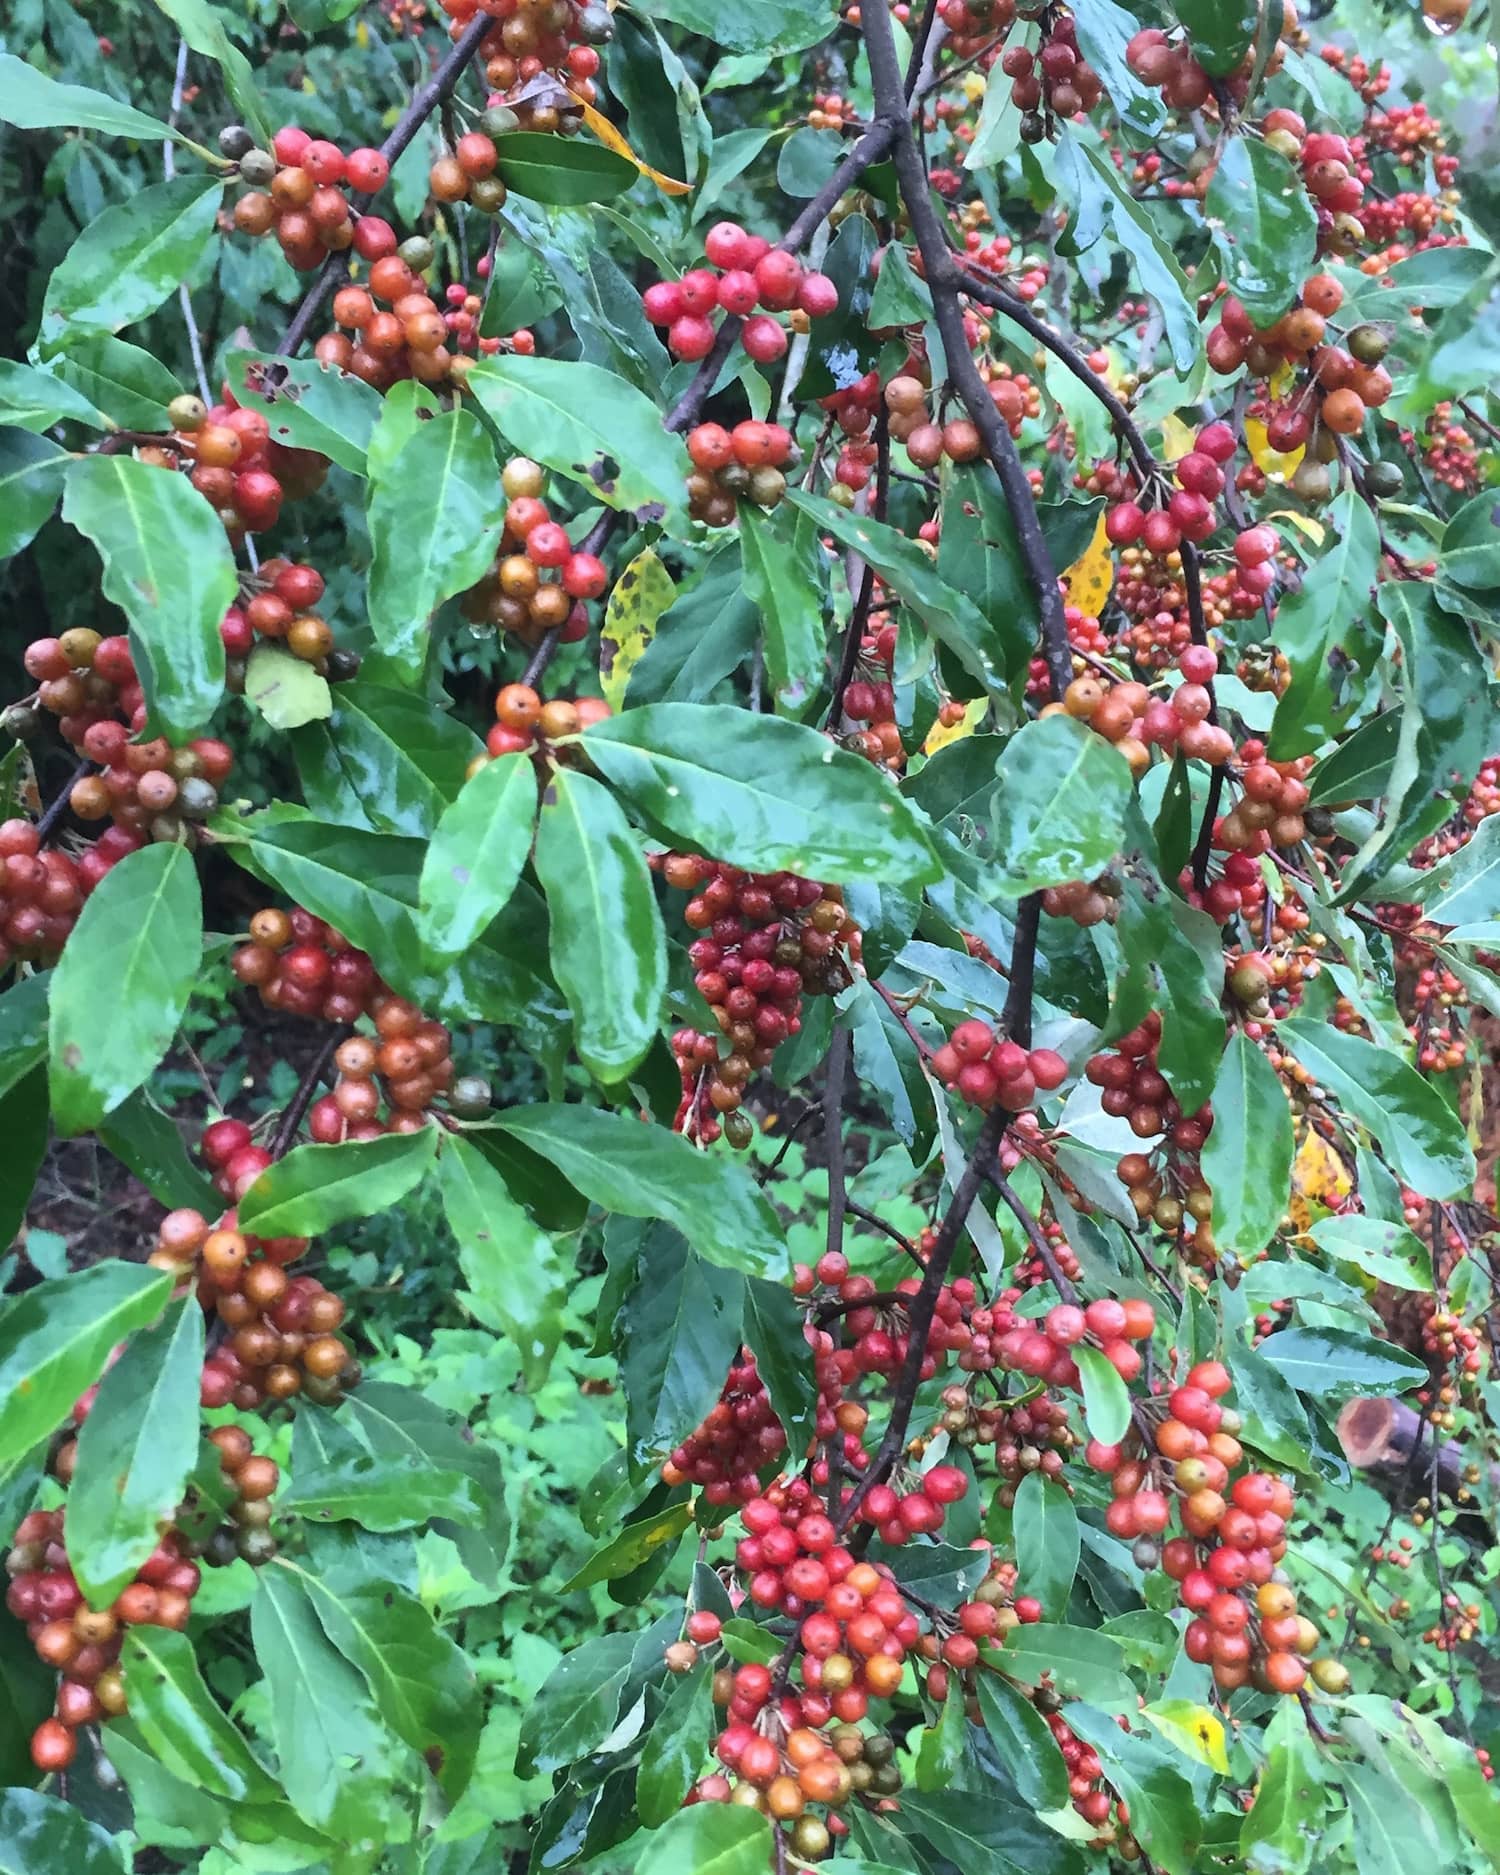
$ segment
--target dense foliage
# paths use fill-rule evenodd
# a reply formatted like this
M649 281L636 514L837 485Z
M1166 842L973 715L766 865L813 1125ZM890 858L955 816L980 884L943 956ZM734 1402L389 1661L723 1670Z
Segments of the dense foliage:
M1496 1333L1493 1049L1500 1034L1500 530L1500 222L1485 184L1495 63L1460 0L1338 5L1301 23L1290 0L932 0L660 0L126 2L108 17L22 0L0 54L5 323L19 355L0 361L0 572L7 608L0 808L0 1415L0 1866L15 1874L540 1871L1026 1875L1480 1871L1500 1863Z

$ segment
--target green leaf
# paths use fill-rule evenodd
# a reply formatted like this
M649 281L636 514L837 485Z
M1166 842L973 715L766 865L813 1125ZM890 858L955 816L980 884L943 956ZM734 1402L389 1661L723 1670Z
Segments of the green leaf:
M295 746L305 799L313 812L354 825L371 825L379 830L427 837L463 787L468 765L482 752L483 744L461 720L426 697L372 683L356 682L339 684L329 725L297 738Z
M1474 1158L1461 1121L1442 1095L1403 1059L1388 1050L1319 1022L1295 1017L1278 1024L1277 1035L1351 1119L1366 1127L1381 1145L1396 1175L1424 1196L1441 1200L1467 1194L1474 1180Z
M1427 1364L1396 1345L1345 1329L1319 1327L1291 1326L1266 1337L1259 1349L1262 1358L1298 1391L1320 1397L1361 1392L1403 1390L1426 1383Z
M1112 1717L1081 1703L1069 1708L1069 1724L1097 1751L1103 1763L1105 1776L1129 1805L1131 1830L1147 1854L1171 1875L1196 1875L1203 1827L1190 1783L1164 1758L1155 1744L1120 1729Z
M154 1318L169 1295L172 1281L166 1274L111 1259L55 1280L45 1281L9 1300L0 1311L0 1466L26 1454L61 1423L80 1395L98 1379L116 1342Z
M493 1317L516 1344L528 1386L536 1387L545 1376L562 1329L563 1277L552 1240L534 1224L511 1195L499 1171L470 1139L456 1135L445 1140L439 1162L439 1179L444 1211L458 1244L461 1269L485 1314Z
M1147 137L1159 132L1167 114L1159 89L1148 86L1131 71L1125 56L1126 48L1140 25L1137 17L1113 0L1078 0L1072 10L1079 51L1102 80L1109 97L1124 122Z
M1234 135L1223 144L1206 195L1205 208L1225 263L1225 276L1256 326L1267 328L1293 304L1314 260L1317 244L1317 215L1300 175L1287 159L1264 142ZM1215 0L1201 0L1204 11L1221 19L1230 11ZM1249 14L1253 31L1254 7Z
M643 1469L663 1459L700 1424L717 1401L729 1370L739 1353L745 1284L736 1271L716 1268L700 1258L680 1231L653 1221L641 1227L635 1277L616 1322L622 1383L626 1397L627 1436L633 1463Z
M1278 1702L1265 1734L1265 1758L1252 1806L1241 1827L1239 1847L1254 1875L1306 1875L1318 1847L1327 1803L1319 1761L1300 1706L1292 1699Z
M270 1568L260 1573L250 1612L252 1641L267 1687L269 1728L287 1795L298 1814L315 1827L356 1842L378 1828L391 1809L397 1755L360 1674L332 1645L320 1624L307 1589L288 1571Z
M489 569L502 532L504 503L491 442L473 413L457 408L418 424L389 462L377 470L372 459L367 514L372 553L367 595L370 627L380 648L408 674L419 672L426 657L428 627L432 613L442 601L477 582Z
M951 1676L946 1693L935 1722L923 1729L917 1738L913 1778L918 1790L931 1792L944 1789L953 1783L963 1758L967 1732L963 1688L957 1676Z
M1174 0L1174 10L1189 34L1193 55L1210 75L1222 78L1231 76L1238 71L1254 40L1258 11L1253 0Z
M61 352L46 362L46 369L74 389L118 426L150 431L168 429L167 407L182 387L169 369L149 352L112 336L75 337L70 333L67 352Z
M76 1467L69 1494L68 1545L70 1564L90 1605L106 1609L153 1552L182 1497L198 1453L198 1403L204 1339L202 1310L195 1298L173 1305L157 1324L136 1334L100 1383L97 1400L78 1435Z
M1130 1398L1123 1379L1101 1350L1080 1343L1073 1349L1075 1361L1079 1368L1085 1423L1091 1436L1105 1444L1119 1443L1130 1425Z
M792 516L784 507L768 515L747 501L739 507L745 595L760 614L765 638L767 672L779 712L796 718L804 715L825 673L825 651L821 557L815 531L805 515Z
M803 0L661 0L652 10L654 17L673 22L735 53L771 56L803 50L828 36L837 24L834 10L822 0L810 6Z
M1481 593L1500 585L1500 544L1497 540L1497 498L1493 492L1484 492L1465 503L1447 523L1440 540L1440 560L1443 574L1457 584Z
M6 1140L5 1156L0 1161L0 1243L10 1244L24 1224L50 1138L46 1075L38 1065L0 1098L0 1137Z
M226 370L239 402L267 417L272 442L315 451L358 476L367 473L366 452L383 408L381 394L361 379L310 357L294 360L275 355L232 350L226 358Z
M715 1714L709 1695L710 1663L701 1660L695 1668L672 1686L665 1705L648 1731L636 1775L636 1810L643 1826L652 1830L668 1822L679 1810L707 1758Z
M992 818L993 890L1010 898L1097 875L1121 849L1126 811L1133 794L1129 765L1113 746L1073 718L1062 713L1025 724L1007 742L999 760Z
M300 728L312 722L325 720L333 714L332 692L327 679L310 664L274 642L261 641L250 651L245 674L244 697L272 729L285 731Z
M685 1138L620 1113L570 1103L511 1108L496 1117L497 1126L552 1163L576 1188L607 1211L643 1218L659 1218L674 1225L707 1259L725 1269L765 1276L787 1276L789 1264L783 1229L769 1203L743 1166L722 1156L698 1151Z
M49 439L17 428L0 428L0 561L25 549L52 514L64 485L70 459L66 451Z
M5 359L0 361L0 423L39 433L62 421L79 421L95 429L108 427L108 422L81 393L50 372L16 361Z
M1157 1063L1185 1112L1193 1113L1210 1097L1224 1045L1225 1023L1220 1004L1224 977L1220 932L1207 915L1151 882L1137 869L1137 876L1128 876L1115 932L1131 978L1137 980L1164 1020Z
M100 1143L133 1172L158 1202L170 1208L189 1207L201 1210L208 1217L223 1209L223 1199L189 1157L177 1124L152 1103L144 1090L137 1090L112 1111L96 1130Z
M380 1534L410 1528L436 1518L450 1519L466 1527L479 1528L485 1511L473 1479L451 1462L451 1455L426 1452L402 1441L369 1435L363 1419L369 1404L362 1400L355 1409L347 1401L338 1416L310 1406L299 1411L294 1429L292 1481L278 1496L278 1509L324 1523L349 1522Z
M611 371L589 363L536 357L481 359L465 383L510 444L555 472L585 484L593 498L633 514L637 520L661 522L677 534L687 527L682 484L691 468L682 442L662 429L660 411L643 393Z
M128 615L132 650L150 711L147 733L163 733L178 744L202 732L224 694L225 654L218 627L237 593L238 578L226 534L212 507L184 476L119 456L81 458L68 466L62 516L93 542L104 564L103 592Z
M333 1581L282 1556L273 1567L293 1576L311 1604L328 1639L361 1675L383 1723L422 1757L450 1800L467 1787L474 1767L482 1718L482 1702L475 1675L464 1653L417 1598L376 1575L365 1581Z
M1015 1493L1014 1524L1018 1578L1023 1593L1036 1597L1046 1615L1056 1618L1066 1614L1079 1556L1078 1520L1071 1497L1058 1482L1037 1472L1026 1473Z
M57 1687L56 1674L37 1657L21 1623L12 1620L0 1625L0 1779L4 1785L24 1784L37 1775L29 1751L30 1738L37 1727L53 1713ZM6 1813L6 1796L0 1796L0 1839L14 1852L14 1844L21 1839L17 1818ZM19 1518L9 1514L12 1506L0 1501L0 1510L6 1511L6 1528L13 1531ZM35 1867L39 1872L44 1865L19 1862L20 1875ZM118 1867L112 1864L110 1875L119 1875Z
M35 1790L13 1788L0 1791L0 1864L6 1875L71 1875L120 1875L122 1863L114 1839L101 1824L87 1820L73 1803ZM7 57L5 64L20 63Z
M656 632L630 676L626 694L629 708L660 701L701 702L748 657L757 635L757 614L744 593L741 555L732 546L721 548L709 559L700 577L690 586L680 587L674 602L657 622Z
M90 129L147 141L157 141L170 137L187 144L189 140L159 120L93 88L59 82L14 55L0 53L0 121L24 130L60 128Z
M255 85L249 60L230 38L221 14L208 0L155 0L155 4L176 26L192 50L215 61L223 70L226 87L243 122L255 135L262 147L270 145L275 126Z
M297 1147L262 1173L239 1202L239 1227L262 1236L314 1236L349 1218L366 1217L394 1206L425 1177L436 1151L437 1128L430 1125L410 1134L388 1134L372 1140L329 1145L311 1144Z
M1307 752L1343 727L1349 711L1341 708L1329 659L1366 617L1379 559L1379 529L1374 516L1355 490L1339 495L1327 510L1328 548L1308 566L1300 588L1282 599L1276 610L1276 641L1291 664L1291 682L1278 703L1268 747L1272 757L1281 761Z
M184 281L194 277L217 238L217 217L224 183L219 176L199 174L150 184L109 208L83 230L53 272L47 284L39 336L44 351L70 346L74 338L115 332L148 316Z
M88 899L51 981L49 1042L51 1097L58 1127L67 1136L92 1129L143 1082L167 1052L189 1000L200 963L202 934L200 894L191 855L182 846L158 843L131 853L112 867Z
M674 1545L695 1519L692 1504L686 1501L660 1510L626 1524L561 1585L559 1593L568 1594L599 1582L612 1581L628 1575L656 1556L663 1546Z
M976 1691L983 1722L1001 1760L1012 1774L1020 1797L1037 1811L1059 1809L1069 1802L1067 1766L1047 1723L1030 1700L1002 1674L984 1670L977 1675Z
M597 768L650 819L697 850L754 870L791 870L804 877L925 882L938 877L938 868L919 818L875 765L842 750L812 728L728 706L665 703L627 712L591 727L585 745Z
M126 1630L121 1658L131 1720L166 1771L209 1794L233 1800L274 1801L281 1792L255 1756L248 1742L216 1703L200 1675L193 1644L186 1634L163 1628L137 1626Z
M550 905L550 962L575 1018L575 1047L582 1064L605 1085L622 1082L643 1058L657 1032L667 983L666 938L650 875L636 839L610 791L589 777L558 767L543 789L534 863Z
M510 192L550 206L578 206L611 200L633 186L639 172L628 159L599 144L581 139L559 139L553 134L517 130L494 138L498 159L496 173Z
M1197 361L1201 343L1195 305L1185 274L1144 206L1135 200L1108 156L1092 142L1070 138L1070 147L1077 149L1093 173L1095 184L1103 183L1114 223L1117 242L1132 258L1143 290L1160 305L1172 360L1179 373L1187 373Z
M1226 1360L1233 1378L1236 1402L1246 1421L1245 1442L1274 1462L1306 1470L1309 1464L1308 1449L1313 1439L1305 1407L1285 1376L1265 1358L1263 1351L1247 1348L1238 1337L1230 1337L1226 1346Z
M1316 1244L1334 1258L1352 1263L1373 1277L1395 1288L1430 1292L1434 1286L1431 1250L1411 1230L1400 1224L1389 1223L1374 1217L1351 1215L1327 1218L1314 1225L1309 1233Z
M1422 905L1424 918L1432 923L1453 927L1500 918L1500 826L1492 826L1493 815L1482 820L1465 843L1439 861L1411 885L1411 896Z
M565 1655L523 1713L516 1769L523 1776L558 1770L593 1751L613 1730L638 1637L632 1634L605 1634L596 1636Z
M793 488L786 499L814 520L819 529L874 567L884 583L908 605L969 675L993 694L999 694L1029 659L1031 648L1030 622L1026 615L1001 612L997 618L986 616L965 591L950 586L921 546L895 528L866 515L855 514L822 497Z
M814 1363L805 1339L803 1305L784 1285L751 1276L745 1283L745 1302L741 1333L743 1341L756 1356L757 1369L773 1407L787 1434L789 1451L803 1451L814 1429L818 1390Z
M989 1794L968 1790L921 1793L907 1788L902 1791L901 1816L911 1832L927 1840L939 1855L963 1870L984 1871L986 1875L1075 1875L1084 1867L1078 1853L1032 1811Z
M1397 706L1368 719L1339 743L1333 751L1318 762L1310 779L1310 806L1373 800L1383 794L1388 786L1399 745L1404 706Z
M528 755L518 752L491 760L467 781L454 801L444 810L431 839L421 872L419 922L423 945L437 957L457 956L471 946L509 899L530 851L538 804L536 771Z
M1409 423L1431 411L1439 401L1455 399L1493 383L1494 361L1500 346L1500 265L1493 264L1444 313L1426 335L1417 357L1417 369L1403 380L1398 400L1400 420Z
M1258 1255L1274 1237L1288 1201L1295 1144L1291 1112L1282 1082L1259 1048L1241 1031L1236 1030L1226 1047L1212 1095L1214 1122L1202 1155L1203 1175L1213 1191L1213 1240L1221 1252L1247 1261Z
M772 1828L766 1817L746 1807L712 1803L690 1806L651 1833L641 1845L634 1875L720 1875L761 1875L770 1864L772 1849Z
M14 983L0 995L0 1094L6 1094L46 1059L48 1000L52 972L39 971Z
M986 83L982 105L972 142L964 158L964 168L971 171L997 166L1016 153L1020 146L1020 129L1023 113L1014 100L1012 84L1003 72L992 66ZM1040 37L1036 23L1030 20L1017 20L1008 44L1036 52Z

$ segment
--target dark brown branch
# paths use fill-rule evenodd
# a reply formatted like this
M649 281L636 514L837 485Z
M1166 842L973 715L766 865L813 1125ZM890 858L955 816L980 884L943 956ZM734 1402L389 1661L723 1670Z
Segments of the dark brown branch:
M926 1267L918 1251L906 1236L880 1216L852 1199L846 1199L845 1208L848 1214L883 1234L894 1243L922 1270Z
M426 119L451 94L485 38L495 29L495 20L482 10L463 32L426 82L418 88L379 150L392 167L415 138ZM330 254L282 338L278 349L279 355L292 357L305 341L321 307L349 270L349 251ZM353 200L357 214L367 211L370 197L357 195Z
M273 1160L279 1160L292 1146L302 1122L315 1096L317 1087L327 1071L340 1044L353 1033L352 1025L342 1024L334 1030L305 1072L291 1101L281 1115L270 1148Z
M1032 1248L1063 1301L1072 1304L1078 1303L1078 1292L1063 1272L1052 1248L1039 1222L1021 1200L1002 1173L995 1167L987 1171L988 1180L1022 1227Z
M72 791L76 784L94 770L95 764L86 758L80 760L65 784L45 810L37 823L36 830L39 845L45 846L55 832L68 808Z
M842 1252L845 1217L848 1203L846 1184L843 1130L843 1109L851 1050L850 1031L837 1027L832 1036L826 1061L826 1074L823 1101L823 1136L829 1183L826 1249L829 1254Z

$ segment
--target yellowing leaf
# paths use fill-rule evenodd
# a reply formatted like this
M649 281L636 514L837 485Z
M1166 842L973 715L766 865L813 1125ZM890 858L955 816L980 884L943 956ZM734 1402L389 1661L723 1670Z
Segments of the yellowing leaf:
M1225 1745L1225 1729L1218 1717L1207 1707L1184 1700L1165 1700L1144 1707L1143 1715L1166 1740L1192 1759L1225 1776L1229 1769Z
M1277 510L1266 516L1266 520L1284 520L1292 524L1317 546L1322 547L1326 537L1326 530L1324 525L1311 516L1290 510Z
M1305 450L1302 446L1285 453L1272 450L1268 443L1265 423L1255 418L1246 418L1245 433L1247 448L1257 467L1269 477L1287 479L1293 474L1303 458Z
M1163 419L1162 428L1163 442L1162 455L1164 460L1170 462L1177 461L1192 450L1197 434L1196 428L1189 425L1174 414L1169 414Z
M1114 566L1111 547L1106 534L1104 517L1101 513L1093 538L1083 554L1064 573L1068 583L1068 601L1086 615L1097 619L1108 599L1113 585Z
M1336 1210L1352 1188L1352 1181L1341 1159L1315 1129L1310 1125L1299 1146L1293 1163L1291 1195L1288 1211L1299 1234L1307 1232L1314 1220L1314 1206L1321 1212Z
M622 571L607 600L600 642L600 667L603 692L613 712L621 710L630 674L653 638L658 620L676 596L675 584L661 561L651 549L644 550Z
M966 704L963 717L956 723L945 725L938 721L934 722L923 744L923 753L929 757L944 747L973 733L983 718L988 707L988 699L978 698Z
M687 182L671 178L653 168L637 155L628 141L610 120L591 105L579 99L578 103L585 123L602 144L629 161L664 193L670 196L679 196L691 193L692 185Z

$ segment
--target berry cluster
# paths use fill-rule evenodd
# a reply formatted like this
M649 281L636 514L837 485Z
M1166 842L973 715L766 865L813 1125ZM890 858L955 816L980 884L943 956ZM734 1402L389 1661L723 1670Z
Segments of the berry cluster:
M315 1143L329 1144L419 1130L428 1122L428 1110L439 1096L454 1090L465 1109L489 1107L487 1083L466 1080L459 1090L451 1054L451 1034L442 1023L423 1017L413 1004L393 996L381 1000L374 1013L376 1036L353 1035L340 1044L333 1059L338 1076L331 1092L312 1103L308 1115L309 1134Z
M232 771L233 755L227 744L212 738L199 738L176 750L163 737L144 742L131 741L123 723L108 719L91 725L83 736L83 753L101 765L100 771L77 779L69 793L69 807L83 821L111 820L115 829L158 841L181 840L187 827L206 818L219 804L218 788ZM90 889L96 881L82 859L79 863Z
M278 558L263 560L257 572L242 574L237 602L229 608L220 626L220 637L230 660L246 660L258 640L271 640L283 645L292 655L328 674L333 638L328 622L314 611L325 590L324 578L315 567Z
M461 286L447 293L441 306L420 277L433 263L432 245L424 236L413 237L373 259L364 285L346 284L334 294L332 310L336 328L317 339L313 354L325 365L348 373L382 391L405 378L428 384L461 383L470 365L456 354L456 348L491 352L500 350L500 340L478 340L476 320L481 304Z
M709 1505L746 1504L759 1493L759 1473L786 1452L787 1438L759 1375L754 1354L742 1347L738 1361L729 1370L719 1400L699 1427L677 1447L661 1468L662 1480L670 1486L688 1484L699 1488Z
M89 886L77 861L55 850L41 848L35 824L21 817L0 822L0 974L18 960L51 962L60 954L73 927ZM114 832L114 844L121 844L122 851L102 850L109 834L91 850L103 870L140 844L137 836Z
M873 611L857 655L853 676L843 695L843 715L852 728L844 738L846 748L899 773L906 760L900 729L895 719L895 694L891 679L897 640L896 628L887 611ZM946 705L942 707L951 713L954 706Z
M234 226L243 233L258 237L272 232L291 266L306 273L320 266L329 253L352 249L366 261L394 251L395 237L387 222L355 212L345 187L366 198L385 188L390 165L379 150L362 147L346 153L330 141L313 138L297 126L285 126L276 133L269 153L257 149L248 131L233 125L220 134L220 147L238 163L238 179L251 187L234 205Z
M917 375L904 373L890 379L883 388L891 435L905 445L907 455L917 469L932 470L945 458L956 463L974 462L983 454L983 443L977 428L966 415L940 423L933 421L928 412L928 389ZM997 411L1014 437L1019 435L1024 420L1040 411L1037 388L1024 378L996 373L988 381L988 391Z
M827 316L838 307L837 285L825 274L805 271L796 256L731 222L719 222L708 231L703 248L710 266L692 269L675 281L657 281L642 294L642 306L650 323L667 329L667 346L675 358L696 362L708 356L717 334L710 316L716 309L745 321L739 336L747 355L757 363L772 363L787 352L788 333L775 314L788 312L805 320Z
M688 948L697 986L732 1052L720 1058L718 1036L686 1028L676 1031L671 1042L681 1072L683 1093L674 1124L677 1130L707 1143L724 1135L734 1147L748 1145L752 1130L748 1117L739 1113L749 1076L768 1065L778 1044L800 1031L803 995L835 993L850 981L841 951L856 957L859 934L843 906L840 890L787 873L754 874L688 853L670 852L651 856L669 886L692 894L684 910L685 923L699 934Z
M596 94L593 82L601 65L597 47L614 36L608 12L586 0L548 0L544 6L504 0L440 0L455 40L481 10L490 14L496 23L479 48L486 82L499 93L530 89L533 95L515 100L516 120L529 130L548 133L560 132L573 114L570 99L553 85L534 85L547 72L555 73L579 102L593 103Z
M1193 448L1172 465L1178 485L1164 507L1143 508L1134 500L1119 501L1107 511L1105 524L1108 539L1116 546L1129 546L1141 541L1154 555L1166 555L1176 550L1184 539L1195 543L1205 540L1219 524L1214 502L1225 487L1224 465L1232 459L1237 447L1233 431L1224 423L1216 420L1200 428Z
M532 687L519 683L503 686L495 698L496 722L486 737L487 756L478 757L468 770L471 775L490 758L530 750L537 759L567 763L576 758L572 749L556 746L566 738L572 737L611 714L603 698L582 697L574 701L554 698L544 702Z
M1114 923L1118 916L1121 894L1121 882L1114 874L1106 873L1091 881L1077 881L1044 890L1041 909L1049 916L1069 919L1083 929L1103 923Z
M211 406L188 394L177 398L167 407L173 434L136 449L137 460L166 469L186 471L193 487L213 506L232 541L271 528L279 518L285 497L302 498L319 488L328 467L326 460L314 452L289 447L271 440L269 421L261 412L240 405L227 385L221 387L221 402Z
M1015 1113L1030 1107L1039 1094L1056 1090L1067 1076L1067 1063L1051 1049L1028 1049L1011 1040L998 1038L989 1024L972 1017L957 1025L948 1041L933 1054L931 1064L934 1074L966 1101L985 1110L996 1106Z
M1170 1131L1173 1144L1185 1151L1200 1152L1211 1123L1211 1112L1206 1106L1193 1116L1184 1117L1156 1063L1161 1033L1161 1016L1154 1010L1136 1027L1113 1043L1113 1050L1092 1055L1084 1071L1088 1081L1101 1089L1101 1109L1112 1117L1125 1118L1137 1138L1150 1139Z
M1144 1361L1136 1342L1149 1342L1155 1330L1155 1313L1150 1302L1131 1297L1122 1302L1102 1297L1082 1307L1066 1302L1057 1304L1041 1320L1018 1320L1001 1335L996 1345L1000 1364L1053 1386L1077 1390L1081 1383L1074 1350L1081 1343L1097 1348L1127 1383L1138 1377Z
M253 914L248 926L248 942L231 953L231 969L241 984L257 989L267 1007L333 1022L351 1023L367 1012L384 989L368 955L352 947L325 922L297 906L288 912L268 907Z
M548 631L559 631L563 642L575 642L587 632L586 601L602 596L608 584L608 571L596 555L574 549L565 527L554 520L544 499L545 471L531 459L517 456L506 462L501 478L507 504L495 567L462 597L465 616L474 624L490 624L533 645Z
M693 470L687 481L690 514L710 527L728 526L735 518L740 496L765 510L778 505L788 485L783 469L794 459L795 445L791 435L781 424L745 419L729 429L715 422L698 423L688 434L686 443Z
M1103 84L1079 50L1073 16L1049 7L1050 24L1044 25L1044 39L1036 51L1019 44L1008 48L1000 59L1001 69L1011 80L1011 100L1022 113L1019 134L1023 142L1038 143L1054 132L1053 118L1067 119L1093 109L1103 95Z

